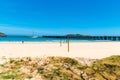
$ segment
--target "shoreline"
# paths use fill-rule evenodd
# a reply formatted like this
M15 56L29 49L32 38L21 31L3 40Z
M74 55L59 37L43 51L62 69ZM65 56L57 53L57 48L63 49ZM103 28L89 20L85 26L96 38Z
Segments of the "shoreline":
M62 46L60 46L60 42L24 42L22 45L22 42L0 42L0 57L4 57L2 56L9 57L34 57L51 56L55 56L72 57L80 57L94 59L99 59L113 55L120 55L120 42L116 42L112 41L110 42L70 42L70 50L68 53L67 48L67 43L63 42L65 43L62 42Z
M102 40L94 40L96 41L92 40L94 41L87 40L75 41L77 40L73 41L75 40L69 40L69 42L74 43L89 43L93 42L93 43L98 42L102 43L100 42L116 42L114 43L118 42L119 44L120 41L108 41L104 40L106 41ZM60 43L58 42L62 41L62 43L67 43L66 40L58 40L56 41L24 41L26 43ZM0 43L21 43L22 41L0 41Z

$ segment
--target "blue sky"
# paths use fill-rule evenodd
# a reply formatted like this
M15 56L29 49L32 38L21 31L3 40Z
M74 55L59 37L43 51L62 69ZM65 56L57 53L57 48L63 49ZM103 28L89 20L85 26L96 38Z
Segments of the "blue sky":
M0 32L3 32L7 34L22 35L32 35L33 31L34 32L37 34L48 34L50 35L55 34L53 35L60 34L78 33L82 34L99 35L120 35L120 0L0 0Z

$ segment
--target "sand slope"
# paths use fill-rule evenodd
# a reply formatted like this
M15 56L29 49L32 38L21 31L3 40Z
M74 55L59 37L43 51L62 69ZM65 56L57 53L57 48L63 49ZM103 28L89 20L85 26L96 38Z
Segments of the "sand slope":
M120 42L70 42L70 52L67 51L67 43L62 43L62 45L60 48L60 43L56 42L26 42L23 44L20 42L0 42L0 57L4 56L7 57L33 57L50 56L62 56L77 57L94 58L94 59L99 58L101 58L113 55L120 55Z

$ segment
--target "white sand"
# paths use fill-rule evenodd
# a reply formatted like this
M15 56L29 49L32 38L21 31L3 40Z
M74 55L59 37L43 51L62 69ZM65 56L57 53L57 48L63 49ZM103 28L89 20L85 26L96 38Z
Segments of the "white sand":
M62 56L77 57L92 58L96 59L97 58L102 58L107 57L113 55L120 55L120 42L70 42L70 52L67 51L67 43L63 43L61 47L60 48L60 43L56 42L26 42L23 44L20 42L0 42L0 57L4 57L2 56L9 57L33 57L50 56Z

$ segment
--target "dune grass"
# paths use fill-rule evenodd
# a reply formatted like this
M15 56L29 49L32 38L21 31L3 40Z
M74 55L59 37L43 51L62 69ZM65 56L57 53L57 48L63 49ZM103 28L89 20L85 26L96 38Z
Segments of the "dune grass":
M80 62L75 59L66 57L52 57L36 58L32 58L28 57L24 58L12 58L8 61L0 66L1 71L0 74L0 80L8 80L6 79L13 80L22 80L26 79L44 80L91 80L89 79L98 80L119 80L120 78L120 57L119 55L117 56L113 56L101 59L102 60L98 60L92 63L91 64L90 66L86 66L80 63Z

